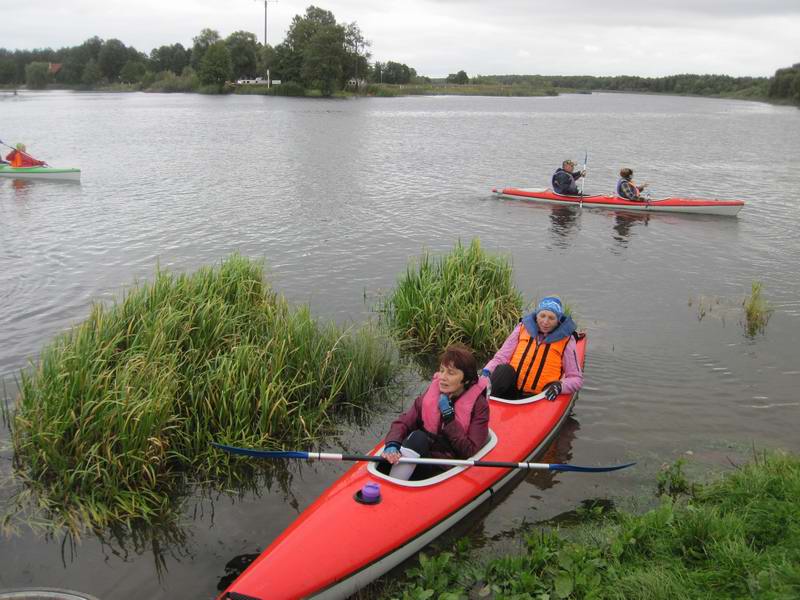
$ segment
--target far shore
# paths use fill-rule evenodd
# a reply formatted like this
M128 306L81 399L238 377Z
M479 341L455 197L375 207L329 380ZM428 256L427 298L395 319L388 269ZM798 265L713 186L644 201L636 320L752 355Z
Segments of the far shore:
M782 106L799 106L787 99L778 99L738 93L726 94L695 94L638 90L579 89L569 88L534 88L529 86L494 84L461 85L455 84L371 84L366 91L342 90L333 94L333 98L426 96L446 96L521 97L552 97L568 94L592 94L603 93L726 99L760 102ZM25 86L2 84L0 88L0 95L7 96L22 93L32 93L57 90L81 92L126 93L134 92L155 93L195 93L208 94L208 90L198 91L193 90L167 91L152 89L143 89L137 84L118 84L90 87L80 86L50 85L44 90L30 90ZM273 95L293 97L323 98L319 90L304 90L300 93L282 94L279 85L229 85L215 93L222 94L259 95Z

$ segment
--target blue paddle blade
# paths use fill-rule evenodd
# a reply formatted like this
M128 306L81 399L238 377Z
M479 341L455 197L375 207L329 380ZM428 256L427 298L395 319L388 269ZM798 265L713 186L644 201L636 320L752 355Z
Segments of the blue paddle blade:
M556 471L588 472L606 472L618 470L630 467L636 464L636 462L627 463L619 465L604 467L579 466L564 464L549 464L549 470Z
M224 451L235 454L259 458L272 459L282 459L286 458L301 459L307 459L309 453L300 451L273 451L236 447L212 442L212 445Z

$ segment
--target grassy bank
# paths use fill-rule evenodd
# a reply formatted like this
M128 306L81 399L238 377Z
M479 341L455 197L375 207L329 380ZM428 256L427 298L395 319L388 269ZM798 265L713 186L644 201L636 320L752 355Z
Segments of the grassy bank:
M475 239L466 247L459 242L449 254L437 258L426 252L417 260L410 263L394 290L381 304L382 321L397 338L410 349L421 352L438 352L452 342L466 342L480 355L486 355L498 349L520 317L523 307L522 297L513 282L513 269L508 257L487 254L481 247L479 240Z
M332 416L363 407L391 382L396 370L393 346L368 325L352 331L315 321L307 307L292 308L264 282L262 265L235 254L216 268L204 268L191 275L173 275L159 270L151 283L139 285L110 307L95 304L88 319L46 346L34 370L22 373L13 430L17 472L37 495L41 506L73 525L88 521L95 524L138 518L151 519L169 510L174 491L187 482L228 477L233 459L211 448L210 441L260 447L303 444L334 428Z
M447 552L431 557L421 556L419 566L408 571L406 581L385 591L385 598L458 600L468 598L519 599L573 599L666 600L689 598L737 598L792 599L800 597L800 458L777 453L766 455L710 484L688 485L678 466L660 478L659 487L665 493L659 507L641 515L595 510L585 511L585 523L572 529L543 528L528 535L520 554L494 558L477 565L470 561L468 551Z

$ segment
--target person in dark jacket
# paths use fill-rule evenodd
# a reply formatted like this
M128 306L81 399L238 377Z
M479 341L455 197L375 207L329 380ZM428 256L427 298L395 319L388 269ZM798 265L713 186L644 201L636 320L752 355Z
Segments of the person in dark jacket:
M439 360L439 371L435 373L427 390L415 400L411 407L393 422L386 437L382 456L393 465L390 475L399 479L409 479L416 465L398 462L401 456L466 459L475 454L489 440L489 405L486 391L488 379L478 377L477 363L471 350L463 344L452 344L442 353ZM417 475L423 473L429 477L442 469L418 469Z
M635 201L643 201L646 199L641 195L648 184L644 183L640 185L635 184L632 179L633 171L629 168L622 168L619 173L620 177L617 184L616 193L619 197Z
M569 195L576 196L580 194L577 183L578 179L586 176L586 170L575 172L576 163L571 160L565 160L560 168L553 174L551 182L553 191L558 194L563 195Z

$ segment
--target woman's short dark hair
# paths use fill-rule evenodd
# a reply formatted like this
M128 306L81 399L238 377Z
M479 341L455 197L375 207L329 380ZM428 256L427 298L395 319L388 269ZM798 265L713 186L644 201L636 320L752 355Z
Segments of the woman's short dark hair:
M633 171L629 168L622 168L619 173L620 177L627 179L633 176Z
M439 365L451 366L460 370L464 373L464 382L465 387L469 387L478 381L477 366L477 362L471 349L463 343L455 343L447 347L441 354L439 358Z

